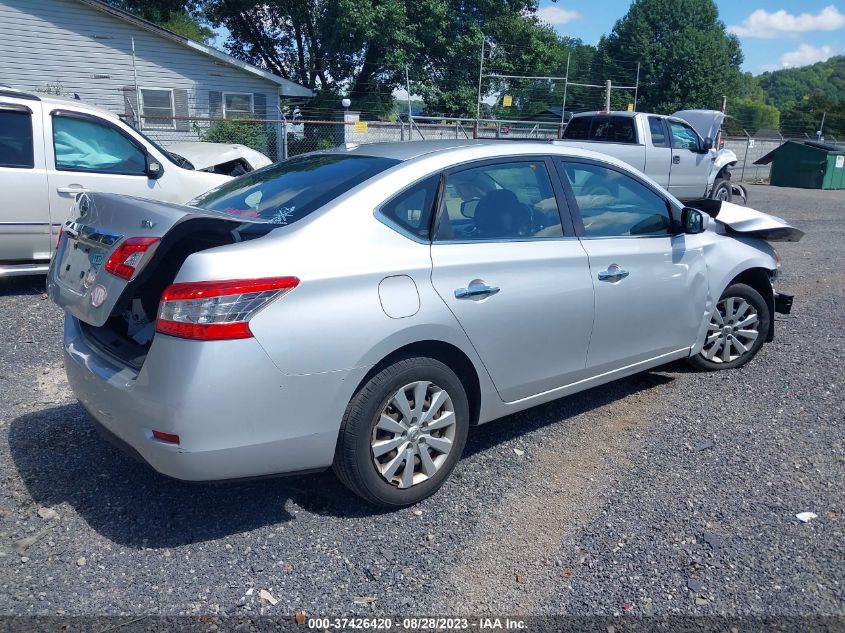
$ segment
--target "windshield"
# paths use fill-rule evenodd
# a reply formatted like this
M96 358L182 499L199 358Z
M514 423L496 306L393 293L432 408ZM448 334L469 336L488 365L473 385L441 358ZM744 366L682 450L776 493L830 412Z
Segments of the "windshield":
M397 164L397 160L374 157L331 154L318 154L295 157L249 173L228 182L193 200L189 205L280 225L288 225L306 216L330 201L377 174Z
M139 135L148 143L165 156L169 160L178 166L185 169L193 170L195 169L193 164L185 158L167 150L139 129L125 122L127 126L131 127L132 131Z

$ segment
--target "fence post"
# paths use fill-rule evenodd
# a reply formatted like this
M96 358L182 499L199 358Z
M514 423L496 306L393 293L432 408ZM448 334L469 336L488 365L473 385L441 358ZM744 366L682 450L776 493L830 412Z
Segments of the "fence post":
M750 136L747 131L742 129L746 136L746 142L745 155L741 172L740 182L744 182L744 176L748 157L748 153L750 144Z
M286 118L281 121L282 137L282 155L281 160L286 160L288 157L288 142L287 127Z

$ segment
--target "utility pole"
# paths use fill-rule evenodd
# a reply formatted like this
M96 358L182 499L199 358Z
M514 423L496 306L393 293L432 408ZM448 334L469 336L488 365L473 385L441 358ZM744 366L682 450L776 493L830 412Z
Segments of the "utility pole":
M606 83L605 107L604 109L606 112L610 112L611 102L611 91L612 89L611 80L607 80Z
M724 114L726 113L727 97L726 95L723 95L722 102L721 112Z
M640 62L637 62L637 67L636 76L634 100L633 107L635 112L637 110L638 90L639 79L640 75Z
M411 106L411 96L409 78L408 67L406 64L405 69L406 88L407 96L407 103L409 126L409 131L408 140L411 141L412 140L413 130L412 111Z
M483 72L483 67L485 43L486 39L482 32L482 39L480 60L480 64L478 86L478 91L477 108L475 130L476 128L476 138L478 133L478 128L480 116L480 110L481 96Z
M818 140L820 141L823 136L823 132L825 119L826 115L826 110L823 114L818 134Z
M568 79L571 57L571 50L570 50L567 57L567 61L565 77L565 82L563 96L561 119L561 135L562 137L563 128L566 124L565 117L565 108L567 93L568 83Z

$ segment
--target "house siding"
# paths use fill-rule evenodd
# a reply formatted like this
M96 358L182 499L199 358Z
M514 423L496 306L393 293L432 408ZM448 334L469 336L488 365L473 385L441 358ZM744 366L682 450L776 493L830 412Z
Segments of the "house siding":
M75 0L0 0L0 83L24 90L44 90L48 84L59 84L64 95L78 94L82 100L122 115L134 99L135 71L138 86L145 88L169 88L180 91L178 109L184 111L185 103L191 117L209 117L209 92L238 92L259 95L253 102L266 102L266 118L276 118L279 90L278 85L127 22ZM132 37L135 42L135 68L133 73Z

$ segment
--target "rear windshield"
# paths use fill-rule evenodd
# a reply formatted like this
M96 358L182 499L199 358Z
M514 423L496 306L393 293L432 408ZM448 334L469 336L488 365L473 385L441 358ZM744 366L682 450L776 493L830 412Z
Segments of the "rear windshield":
M397 164L398 160L375 157L328 154L295 157L243 175L193 200L190 204L205 209L220 211L246 219L257 220L282 225L289 225L306 216L335 198L377 174Z
M636 139L633 117L609 116L585 116L573 118L565 129L563 138L573 140L584 140L619 143L635 143Z

